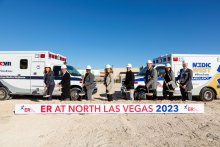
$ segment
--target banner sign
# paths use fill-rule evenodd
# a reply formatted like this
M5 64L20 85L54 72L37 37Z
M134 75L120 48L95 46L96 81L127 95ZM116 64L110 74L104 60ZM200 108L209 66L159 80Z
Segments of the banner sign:
M15 107L15 114L67 114L88 113L101 114L108 113L112 114L119 113L129 113L134 114L141 113L139 114L152 113L204 113L204 104L16 104Z

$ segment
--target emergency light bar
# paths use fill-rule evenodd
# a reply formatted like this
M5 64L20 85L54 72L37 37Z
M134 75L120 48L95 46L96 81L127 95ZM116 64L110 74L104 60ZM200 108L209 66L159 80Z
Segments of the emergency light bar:
M45 58L45 54L35 54L35 58Z
M173 61L179 61L178 57L173 57Z
M40 54L40 58L45 58L45 54Z
M63 57L59 55L55 54L49 53L49 58L51 59L55 59L59 60L64 61L66 62L66 58Z
M180 61L182 60L178 58L180 57L175 57L171 58L171 56L161 56L157 58L156 57L153 61L153 64L164 63L174 61Z

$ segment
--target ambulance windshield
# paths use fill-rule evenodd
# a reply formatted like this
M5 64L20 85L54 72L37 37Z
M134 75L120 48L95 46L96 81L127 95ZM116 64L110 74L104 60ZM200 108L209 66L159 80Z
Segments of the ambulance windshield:
M145 76L147 68L146 66L136 75L141 76ZM155 67L155 65L152 66Z
M67 69L69 73L73 76L81 76L81 75L73 66L67 65Z
M146 72L146 67L145 67L136 75L141 76L145 76Z
M158 73L158 76L160 76L165 73L165 66L157 66L156 69ZM145 76L146 74L147 67L145 67L136 75L139 76ZM154 65L153 67L155 67Z

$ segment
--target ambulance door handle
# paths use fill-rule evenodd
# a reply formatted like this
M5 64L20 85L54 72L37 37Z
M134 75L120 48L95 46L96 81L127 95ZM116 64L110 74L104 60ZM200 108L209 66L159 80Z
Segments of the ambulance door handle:
M37 75L37 72L34 72L33 75Z
M16 75L19 77L22 75L20 74Z

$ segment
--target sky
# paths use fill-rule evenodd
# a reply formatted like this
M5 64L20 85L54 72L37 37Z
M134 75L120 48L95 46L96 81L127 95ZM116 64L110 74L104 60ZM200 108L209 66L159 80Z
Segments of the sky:
M139 67L145 64L148 59L152 59L161 55L173 53L202 54L220 54L220 0L13 0L0 0L0 51L15 50L47 50L67 56L68 63L78 68L85 68L87 64L95 68L104 68L105 64L110 64L116 67L124 67L129 62L134 66Z

